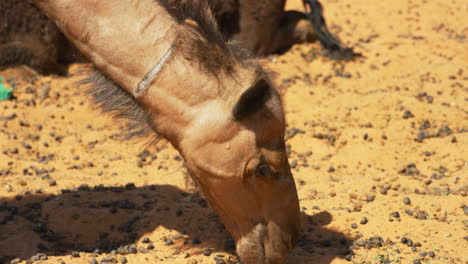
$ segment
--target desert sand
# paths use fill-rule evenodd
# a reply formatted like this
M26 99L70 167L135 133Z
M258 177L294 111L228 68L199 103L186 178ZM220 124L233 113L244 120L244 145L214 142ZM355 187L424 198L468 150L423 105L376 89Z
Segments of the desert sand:
M393 263L468 263L468 112L468 6L465 1L419 0L376 1L372 0L322 0L328 24L344 43L362 54L361 58L347 62L339 62L320 55L320 44L314 43L294 46L286 53L261 59L266 68L274 72L274 79L282 93L288 125L287 142L291 149L290 160L297 185L303 219L301 241L287 259L286 264ZM237 262L231 238L216 215L196 191L177 152L164 139L155 145L119 140L120 126L92 105L81 89L74 84L78 77L73 75L84 65L73 64L68 77L40 76L22 67L10 68L0 72L14 90L15 100L0 101L0 263L58 263L175 263L200 264ZM288 2L289 9L301 9L301 0Z

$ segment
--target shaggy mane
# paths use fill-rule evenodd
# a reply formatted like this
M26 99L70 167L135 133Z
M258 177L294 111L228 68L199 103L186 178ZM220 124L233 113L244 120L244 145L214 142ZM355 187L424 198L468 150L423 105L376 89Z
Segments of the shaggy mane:
M196 1L188 0L155 0L164 7L169 14L180 24L186 24L187 19L196 22L197 27L186 26L189 31L189 35L185 29L183 33L176 32L178 40L183 40L183 44L178 46L176 52L183 54L183 56L194 58L200 66L205 72L214 76L218 76L218 73L222 72L229 76L233 77L233 69L232 65L237 64L245 65L251 63L253 57L252 54L235 43L230 42L219 30L217 22L212 12L214 6L218 6L222 4L221 0L200 0Z
M206 0L199 1L181 0L155 0L180 24L184 25L187 30L183 30L184 33L176 38L182 40L182 44L177 44L175 48L175 56L181 55L193 59L206 74L210 74L218 79L221 71L230 77L236 78L232 65L237 64L245 65L254 63L250 53L236 45L228 44L219 31L215 20L211 12L210 3ZM157 128L151 119L146 109L130 94L94 67L86 71L86 77L77 84L82 85L87 85L86 93L92 96L92 102L101 108L102 112L112 114L115 120L124 121L125 127L122 137L124 140L134 138L148 139L150 144L159 138ZM193 28L185 23L188 18L198 25Z
M119 86L115 82L104 75L97 69L93 66L80 73L86 76L86 77L78 82L78 85L85 85L87 94L91 95L93 103L99 107L103 113L110 113L113 117L116 120L123 123L124 127L121 138L124 140L135 138L143 139L149 143L154 142L159 139L156 129L148 113L144 108L134 97Z

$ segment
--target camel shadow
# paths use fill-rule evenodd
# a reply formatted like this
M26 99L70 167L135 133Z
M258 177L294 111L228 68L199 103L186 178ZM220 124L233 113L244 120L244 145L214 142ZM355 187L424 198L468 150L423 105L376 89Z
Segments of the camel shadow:
M130 183L123 187L89 186L84 185L72 190L63 190L59 195L51 194L30 193L10 198L0 198L0 264L15 258L28 259L40 252L52 256L70 255L73 251L86 252L116 252L122 254L135 253L130 251L133 244L140 251L141 247L147 248L149 244L154 244L158 247L173 247L178 253L190 250L191 254L200 254L205 249L216 251L225 251L235 255L234 242L215 213L209 208L207 203L199 194L187 192L170 185L156 185L136 187ZM347 253L350 240L345 235L322 227L332 221L331 216L326 211L312 216L303 213L303 235L296 248L289 258L295 263L330 263L335 257L343 257ZM161 226L168 230L160 241L146 241Z
M348 255L352 254L350 247L352 245L353 239L338 231L324 227L331 223L333 219L331 214L326 211L321 211L321 212L311 215L302 212L302 234L296 247L286 260L286 263L303 264L324 264L331 263L336 258L344 258Z

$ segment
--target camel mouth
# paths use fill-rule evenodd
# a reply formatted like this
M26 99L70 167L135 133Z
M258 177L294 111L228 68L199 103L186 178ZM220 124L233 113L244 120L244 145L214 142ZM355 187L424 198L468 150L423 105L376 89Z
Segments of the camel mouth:
M249 233L238 240L236 244L237 251L243 263L248 264L281 264L289 252L293 249L297 239L297 232L294 231L290 233L279 230L277 225L273 225L271 224L257 224Z

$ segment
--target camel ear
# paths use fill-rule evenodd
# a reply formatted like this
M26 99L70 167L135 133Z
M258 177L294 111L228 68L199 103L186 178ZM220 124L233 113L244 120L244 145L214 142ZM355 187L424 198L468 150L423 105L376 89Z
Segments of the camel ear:
M271 88L269 83L264 79L260 79L252 86L243 92L237 101L233 108L232 112L233 116L236 120L240 120L254 113L260 109L265 103L271 94Z

